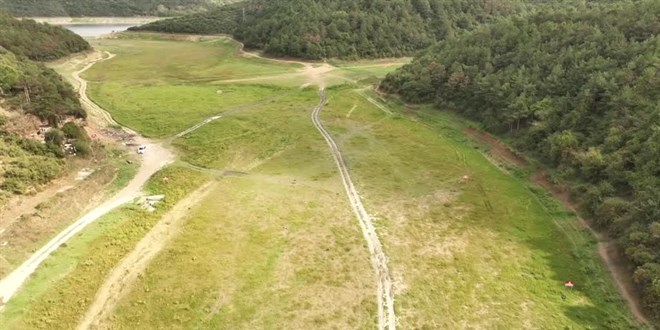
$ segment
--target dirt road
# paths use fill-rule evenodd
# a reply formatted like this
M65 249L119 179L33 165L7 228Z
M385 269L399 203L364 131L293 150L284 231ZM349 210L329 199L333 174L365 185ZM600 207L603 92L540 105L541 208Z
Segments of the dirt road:
M191 207L208 196L217 182L216 180L201 187L176 204L150 231L137 245L134 250L122 259L118 265L114 268L98 291L92 304L77 329L102 328L119 301L130 290L131 285L146 268L150 262L167 244L177 233L183 225L186 215Z
M136 142L147 146L147 151L143 156L140 168L137 174L126 187L109 200L90 211L57 235L41 248L19 267L0 281L0 299L1 303L7 303L20 287L46 258L64 243L91 223L120 205L127 203L139 196L142 187L151 176L164 166L173 161L174 157L172 153L159 144L136 135ZM84 79L80 78L80 74L91 67L96 62L113 57L95 59L81 70L74 73L73 77L79 84L79 91L81 102L87 110L111 123L116 124L109 114L91 101L86 95L87 83Z
M371 218L363 205L360 197L351 179L346 165L339 149L332 137L320 121L319 114L322 110L326 102L325 90L321 88L320 93L320 101L316 108L312 111L312 120L315 126L323 136L331 150L333 157L338 168L350 203L359 221L364 237L367 242L371 257L373 266L378 280L378 309L379 329L395 330L396 326L396 318L394 308L394 296L392 280L387 265L388 259L384 252Z

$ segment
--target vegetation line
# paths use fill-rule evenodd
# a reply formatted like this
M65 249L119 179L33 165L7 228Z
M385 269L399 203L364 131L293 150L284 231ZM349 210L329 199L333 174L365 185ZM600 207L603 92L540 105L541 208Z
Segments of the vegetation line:
M312 113L312 120L315 126L323 136L329 146L342 178L345 189L351 205L359 221L364 236L367 242L373 265L378 281L378 317L379 329L387 329L392 330L396 329L396 318L394 308L394 299L393 286L389 271L387 264L387 259L370 216L367 212L351 179L346 165L339 149L329 133L319 119L319 114L322 110L326 102L326 97L324 89L320 89L320 101Z

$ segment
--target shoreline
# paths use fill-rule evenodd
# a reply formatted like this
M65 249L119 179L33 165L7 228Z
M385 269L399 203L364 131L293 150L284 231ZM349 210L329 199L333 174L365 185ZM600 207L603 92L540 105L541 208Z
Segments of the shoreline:
M134 16L132 17L23 17L20 19L31 19L41 23L47 23L53 25L110 25L131 24L138 25L150 23L159 20L164 19L167 17L145 16Z

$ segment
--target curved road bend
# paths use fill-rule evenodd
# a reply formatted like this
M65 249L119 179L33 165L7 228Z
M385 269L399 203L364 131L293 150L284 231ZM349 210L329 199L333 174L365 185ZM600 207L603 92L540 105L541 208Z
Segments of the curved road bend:
M372 265L376 273L378 282L378 309L379 329L395 330L396 326L396 318L394 308L394 298L393 285L387 264L387 258L384 252L371 218L363 205L360 197L352 181L345 162L337 145L330 134L320 121L319 114L322 110L327 100L324 89L320 89L320 102L314 109L312 113L312 120L315 126L323 136L331 150L333 157L338 168L351 206L359 221L364 236L367 242L372 261Z
M128 203L140 195L142 187L151 176L167 164L173 161L172 153L160 145L136 135L136 142L146 145L148 151L143 156L138 172L128 185L109 200L91 210L61 232L38 250L26 261L6 277L0 281L0 305L6 304L42 262L48 258L56 249L97 219L119 206ZM86 95L87 82L80 78L80 73L90 68L95 63L110 58L95 60L81 70L72 75L81 84L78 90L82 102L85 107L101 116L111 123L115 123L108 113L92 102Z

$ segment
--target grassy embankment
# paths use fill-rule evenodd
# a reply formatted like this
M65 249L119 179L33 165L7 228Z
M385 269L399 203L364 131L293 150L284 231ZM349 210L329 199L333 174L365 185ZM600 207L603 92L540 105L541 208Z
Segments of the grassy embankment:
M397 312L402 328L604 328L625 329L631 327L627 313L595 252L594 241L569 213L526 181L499 170L462 135L460 122L448 115L424 108L413 112L398 104L385 108L394 114L384 112L359 93L352 86L329 89L330 102L322 116L343 148L350 169L369 210L375 216L396 283ZM213 194L190 213L182 232L151 264L130 293L119 305L109 327L127 326L193 328L219 327L234 328L374 328L375 319L375 284L364 243L325 144L312 125L308 114L318 99L314 90L281 89L293 85L290 74L281 80L271 78L257 86L230 85L247 106L233 112L231 100L201 102L206 115L224 112L226 116L175 142L183 160L199 166L248 172L245 176L225 178ZM246 59L233 56L230 45L224 59L203 60L196 50L188 54L193 60L175 54L175 50L222 47L222 43L121 40L101 41L120 56L93 69L87 77L98 81L90 90L97 101L106 104L121 123L164 137L204 116L182 108L173 108L168 116L159 115L178 95L151 98L147 92L124 95L132 89L146 88L138 79L150 79L154 85L169 88L183 84L198 91L228 88L218 80L291 71L289 66L273 69L269 62L262 72L240 72ZM106 273L155 220L149 220L144 229L126 240L119 224L114 231L100 231L96 245L117 248L116 253L81 247L75 271L51 273L65 284L58 287L37 278L29 283L43 293L11 303L4 318L12 315L14 328L27 324L58 325L66 329L81 317ZM365 78L382 67L361 69L333 70L334 75ZM200 73L200 79L190 77L189 72L222 72L223 65L238 72L219 78ZM145 71L157 58L161 73L147 77ZM576 281L577 287L569 292L561 285L566 278ZM127 88L99 92L123 80ZM51 258L53 268L62 264ZM268 94L254 91L273 89ZM144 104L132 110L130 104Z
M538 188L531 185L521 176L512 175L525 170L506 171L495 166L462 132L463 124L453 116L425 107L415 110L394 103L384 109L395 112L389 114L370 103L359 92L349 88L340 88L329 91L330 99L323 118L339 141L369 210L376 215L396 283L397 311L402 328L459 328L474 327L497 328L599 328L622 329L634 328L631 318L596 251L595 240L587 229L580 226L576 217ZM564 289L564 280L573 280L578 284L574 290ZM366 93L373 99L379 99L374 93Z

